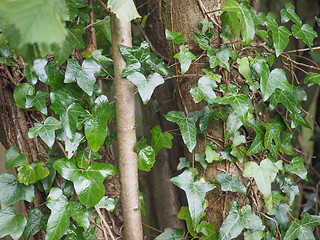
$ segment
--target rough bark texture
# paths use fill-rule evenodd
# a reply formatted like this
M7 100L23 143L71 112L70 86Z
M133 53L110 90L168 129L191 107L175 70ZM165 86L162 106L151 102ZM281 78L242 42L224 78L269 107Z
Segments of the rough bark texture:
M126 64L118 48L119 43L130 47L132 43L131 32L131 22L123 23L114 15L112 15L112 49L113 53L115 78L114 78L116 90L116 110L117 132L119 159L119 165L121 189L121 201L123 213L124 225L124 231L125 239L132 239L136 240L143 239L141 220L141 216L138 183L138 179L137 156L133 149L136 143L135 120L135 112L134 85L122 77L121 74L126 65Z

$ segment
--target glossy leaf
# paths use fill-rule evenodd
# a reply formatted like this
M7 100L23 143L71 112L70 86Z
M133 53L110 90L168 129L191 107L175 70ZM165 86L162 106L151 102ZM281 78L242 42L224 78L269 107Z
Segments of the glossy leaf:
M264 150L265 149L264 144L264 139L265 133L266 131L263 123L257 121L253 121L249 123L252 126L256 133L256 136L249 149L247 153L248 156L250 156L260 152Z
M237 61L238 65L239 63L239 68L238 68L241 75L245 77L245 79L251 84L249 85L253 85L253 82L251 70L249 65L249 61L248 57L244 57L242 58L238 58Z
M74 187L80 201L84 205L89 208L93 206L99 202L105 193L105 189L103 183L104 180L109 176L116 174L118 171L113 165L102 163L93 162L88 168L87 170L82 169L78 167L75 158L67 159L64 158L56 161L53 165L56 170L60 173L62 177L74 183Z
M269 211L272 211L272 202L271 183L274 181L277 174L279 170L278 169L275 165L270 159L266 158L266 159L262 160L260 164L260 167L257 163L253 162L247 162L245 165L245 169L243 173L244 178L245 177L253 177L255 180L259 190L260 190L264 197Z
M0 211L0 238L5 237L3 236L10 235L14 240L18 240L22 234L25 227L27 223L26 218L21 215L17 215L15 210L13 206L8 206L10 207L4 208L2 205L2 209Z
M304 163L304 159L301 157L294 157L291 161L291 163L285 167L286 170L297 175L302 179L307 180L307 169L305 167Z
M44 163L40 162L40 163L33 162L31 166L29 163L24 163L17 169L18 171L18 180L19 182L24 184L27 185L34 183L44 178L49 175L49 170L44 168Z
M60 132L62 133L58 136L58 140L66 142L65 143L65 150L67 154L67 158L72 158L70 157L74 156L74 155L82 141L84 140L84 136L80 132L76 132L73 139L72 140L66 137L64 133L65 132Z
M34 198L34 189L33 185L27 186L24 185L18 182L15 176L9 173L5 173L1 175L0 176L0 202L2 209L4 209L20 200L25 200L29 202L33 202Z
M244 234L244 240L261 240L263 237L263 231L257 231L253 232L249 231L246 231Z
M170 181L180 188L186 192L189 209L192 220L192 222L194 229L196 229L200 221L204 209L203 204L204 206L205 197L206 193L214 189L215 187L214 185L206 184L202 184L199 180L195 182L193 178L192 173L190 170L185 170L184 172L176 177L172 178Z
M141 18L141 17L137 11L136 6L135 8L134 1L132 0L109 0L108 3L108 7L110 7L111 11L112 12L116 14L117 18L119 18L121 22L126 23L124 22L128 22L137 18Z
M239 21L236 13L234 12L223 12L220 17L222 24L222 29L226 29L227 24L228 25L232 27L231 28L232 33L240 37L240 31L241 29Z
M239 206L239 204L235 201L234 201L230 203L229 214L222 224L220 230L219 235L221 240L227 240L235 238L240 235L241 232L245 229L249 229L255 231L262 230L265 228L263 227L261 219L252 212L250 205L245 205L240 211L238 210Z
M45 230L46 226L46 218L43 214L41 210L38 208L34 208L36 209L30 209L28 214L27 223L23 232L23 238L26 239L30 239L30 237L34 235L41 230Z
M172 111L165 115L165 118L169 121L177 123L179 125L182 138L187 147L189 151L191 153L196 145L197 139L196 141L197 130L195 124L195 122L198 120L187 117L186 118L184 112Z
M86 230L89 228L90 222L90 216L93 210L88 209L84 206L78 201L70 201L68 205L68 211L69 211L71 216L78 224L78 225L82 227Z
M214 32L205 32L198 34L197 32L193 31L193 35L192 39L195 43L199 44L199 47L204 50L207 50L212 49L210 45L210 41L214 34ZM212 25L212 22L211 23Z
M178 218L182 220L185 220L186 222L188 232L194 237L198 236L197 235L197 232L196 234L194 227L193 229L192 219L190 215L190 212L188 207L184 206L182 206L178 214L177 215Z
M105 208L107 211L112 212L113 212L115 208L118 203L112 198L111 198L104 196L100 201L98 204L99 208Z
M174 40L172 41L176 44L179 44L187 41L188 39L180 33L178 32L171 32L170 30L166 29L165 28L165 33L167 41L168 40Z
M300 194L299 187L295 184L294 183L290 178L284 177L278 175L277 178L277 180L280 186L280 188L282 192L288 194L289 200L289 205L292 205L294 200L295 200L295 197Z
M221 183L221 190L224 191L239 192L245 194L246 194L246 189L242 182L236 177L232 178L232 173L221 173L218 175L214 177Z
M287 230L290 221L289 220L287 211L290 212L291 210L288 204L282 204L278 203L282 206L275 204L274 203L271 215L274 216L274 217L278 224L280 228L280 229Z
M214 161L220 161L220 153L217 152L208 145L206 145L206 148L205 153L206 157L205 158L208 163L212 163Z
M305 76L304 83L307 84L320 84L320 74L315 73L311 72L310 71L306 77Z
M161 127L158 125L155 126L155 127L151 129L152 138L151 141L151 145L154 151L155 155L157 155L163 147L170 149L172 148L172 141L173 137L170 133L166 132L162 132Z
M191 64L192 60L195 60L196 58L194 54L189 51L189 46L187 45L181 45L179 46L180 52L174 55L173 57L178 59L180 63L181 67L181 74L183 74L187 72Z
M20 152L17 147L16 148L13 144L10 148L5 151L5 165L6 169L8 169L16 167L21 165L22 164L27 162L27 156L23 154L20 154Z
M210 68L212 68L212 69L218 66L221 66L225 68L229 71L230 71L230 66L229 62L228 62L231 55L231 50L232 50L229 46L225 45L223 45L217 50L208 50L207 54L209 58Z
M76 80L80 88L90 96L92 95L94 87L94 84L96 81L95 75L99 73L101 68L100 65L98 65L94 59L88 59L84 60L81 67L80 66L76 61L72 59L68 59L67 69L66 70L64 83L68 83L72 82Z
M172 230L171 228L166 228L163 233L156 237L155 240L181 240L183 238L184 234L182 229L176 229Z
M206 169L208 164L208 160L207 162L205 153L196 153L195 156L195 161L200 163L203 168Z
M302 39L309 47L310 49L312 45L314 40L318 35L316 31L308 24L305 24L301 26L295 25L292 26L292 32L294 36L298 39Z
M294 149L292 143L291 145L292 134L290 133L284 133L286 134L282 134L281 139L280 151L281 151L285 154L290 155L294 155Z
M218 87L215 80L211 79L206 76L202 76L198 81L198 87L194 87L190 90L191 96L192 94L195 98L195 102L197 103L204 99L210 104L212 104L214 103L214 99L217 97L213 89L214 88Z
M28 95L34 95L35 91L33 86L31 84L27 83L23 83L19 85L15 88L13 95L14 99L16 103L17 107L25 109L26 107L26 99Z
M181 157L179 160L179 165L178 163L177 169L178 171L183 169L184 168L189 168L191 166L190 162L187 161L185 157Z
M40 137L49 147L50 148L52 147L55 140L55 130L60 129L61 127L61 123L53 117L49 116L45 121L44 124L36 123L33 125L36 127L29 129L28 136L29 138L33 138L37 136L41 136Z
M239 117L234 110L229 115L227 119L225 134L225 138L226 142L232 135L234 135L237 131L243 124Z
M77 164L79 168L82 168L87 169L89 166L90 161L88 160L94 160L101 159L102 157L98 152L94 152L89 148L91 147L85 147L85 149L83 145L80 145L80 146L77 151L76 158Z
M295 11L295 7L291 4L293 3L286 3L285 5L285 9L281 9L280 13L281 15L281 22L284 23L288 22L290 20L294 22L296 24L300 26L302 26L302 22L298 15L297 15Z
M164 79L163 78L160 74L156 73L150 74L147 78L142 74L138 72L135 72L127 76L127 79L132 83L138 88L138 91L144 104L147 104L149 101L155 88L160 85L164 83Z
M94 50L92 53L92 58L96 60L97 63L100 63L113 62L113 60L103 55L102 54L103 49L97 49L99 50Z
M31 96L27 95L26 100L26 108L30 108L34 107L41 112L46 115L47 115L48 112L47 107L46 98L50 97L49 96L49 93L41 91L38 91L36 94Z
M151 146L146 146L139 151L138 156L138 169L144 171L150 171L153 166L153 165L155 161L155 154Z
M268 122L265 123L265 127L266 131L264 139L264 144L265 148L269 148L273 142L277 145L277 149L279 149L281 141L280 137L280 133L286 130L286 126L283 122L280 116L275 116L270 123Z

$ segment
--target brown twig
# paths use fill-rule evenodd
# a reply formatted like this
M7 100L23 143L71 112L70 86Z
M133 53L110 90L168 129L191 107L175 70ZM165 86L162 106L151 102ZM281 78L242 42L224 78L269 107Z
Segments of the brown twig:
M295 219L289 211L279 204L274 201L272 201L272 202L280 207L287 212L288 216L289 215L294 221Z
M112 12L111 11L110 8L106 6L104 2L101 0L97 0L104 10L108 13Z
M94 25L100 23L109 19L110 19L110 17L106 17L108 18L105 18L101 20L95 22L88 25L84 28L85 30Z
M112 240L115 240L115 238L107 222L106 222L104 217L101 212L99 207L96 204L94 207L97 213L101 219L102 222L105 227L104 229L103 227L103 232L105 232L105 228L107 230L108 234Z
M97 49L97 45L96 34L95 29L96 28L92 27L90 29L90 38L91 42L93 45L95 49ZM89 15L90 15L90 24L93 25L94 23L94 15L93 0L89 0L89 6L90 6L92 10Z

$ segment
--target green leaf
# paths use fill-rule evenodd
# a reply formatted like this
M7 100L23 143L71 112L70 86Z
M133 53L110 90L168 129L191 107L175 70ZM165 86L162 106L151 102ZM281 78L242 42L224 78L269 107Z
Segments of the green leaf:
M241 75L245 77L245 79L251 84L249 85L253 85L253 82L251 70L249 65L249 61L248 57L244 57L242 58L238 58L237 60L237 64L238 62L239 66L238 68Z
M18 32L20 46L27 44L37 43L41 46L45 45L49 46L54 43L61 45L66 36L67 32L64 26L64 21L68 19L67 9L64 1L58 0L32 0L28 1L20 0L12 1L6 0L1 2L0 7L5 18L12 24L13 24Z
M164 79L163 78L160 74L156 73L150 74L147 78L142 74L138 72L135 72L127 76L128 81L129 81L135 85L138 89L138 91L144 104L148 103L155 88L160 85L164 83Z
M21 108L26 109L25 104L26 106L26 99L28 95L34 95L35 91L34 88L35 87L28 83L23 83L19 85L15 88L13 95L14 99L16 103L17 107Z
M163 147L170 149L172 148L172 141L173 137L170 133L166 132L162 133L161 127L158 125L155 126L155 127L151 129L152 138L151 141L151 145L154 151L155 155L159 155L158 154Z
M225 134L225 141L226 141L233 135L237 132L237 131L243 124L239 117L238 116L235 111L232 111L229 115L227 119Z
M68 211L69 211L71 216L78 224L78 225L82 227L86 230L89 228L90 222L90 216L92 212L89 211L92 211L88 209L84 206L78 201L70 201L68 205Z
M54 57L57 62L58 66L62 65L69 57L74 49L76 48L80 48L81 49L85 48L85 44L83 40L82 41L82 36L85 31L85 29L80 25L72 25L68 30L67 36L66 37L62 45L60 46L54 45L53 49L54 51Z
M225 30L227 25L231 26L231 30L233 34L240 37L240 30L241 30L239 21L236 13L234 12L226 12L226 11L222 13L220 17L222 24L221 28Z
M202 28L201 33L205 33L206 32L210 29L214 28L213 22L210 21L210 22L206 19L205 18L197 21L202 24Z
M184 112L172 111L165 115L165 117L168 121L177 123L179 125L182 138L187 147L190 153L191 153L196 145L197 141L196 139L197 131L195 124L197 120L198 119L194 119L187 117L186 118Z
M89 166L89 160L94 160L101 159L102 157L99 153L95 152L94 152L88 147L84 148L81 144L77 151L76 158L77 164L79 168L82 168L87 169Z
M145 147L139 151L138 156L138 169L144 171L150 171L153 166L153 165L155 161L155 155L154 151L151 146L147 146Z
M285 166L285 169L288 171L297 175L302 179L307 180L307 169L305 167L304 163L304 159L301 157L294 157L289 165Z
M25 67L23 71L24 74L28 81L31 85L35 85L36 84L38 80L37 76L35 72L31 71L31 67L29 65ZM34 93L32 94L27 94L29 95L33 95Z
M173 57L178 59L181 65L181 74L183 74L187 72L191 64L192 60L195 60L196 58L196 56L192 53L189 50L189 46L187 45L181 45L179 46L180 52L174 55Z
M221 173L218 175L214 177L221 183L221 190L224 191L239 192L245 194L246 194L246 189L242 182L241 183L238 177L236 177L232 178L232 173Z
M14 168L15 167L19 166L22 164L27 162L27 156L23 154L20 154L20 152L17 147L16 147L12 145L10 148L5 151L5 165L6 169Z
M185 157L181 157L179 160L179 165L178 163L177 169L178 171L183 169L184 168L189 168L191 165L189 161L187 161Z
M245 165L245 169L243 173L244 178L245 177L253 177L255 180L259 190L260 190L264 197L266 202L266 204L270 212L272 211L272 200L271 183L274 181L277 174L279 170L278 169L273 163L270 159L266 158L266 159L262 160L260 164L260 167L257 163L253 162L247 162Z
M10 235L14 240L18 240L22 234L25 227L27 223L26 218L21 215L17 215L15 210L13 206L10 206L4 209L2 205L2 207L0 211L0 238L5 237L3 236Z
M141 18L141 17L137 11L137 10L134 4L133 0L109 0L108 3L108 7L110 7L111 11L111 12L116 14L117 18L119 18L121 22L126 23L124 22L128 22L137 18Z
M202 76L198 81L198 87L193 87L190 91L191 95L195 98L195 102L198 103L203 99L205 99L209 104L213 104L214 103L214 99L217 97L213 89L214 88L218 87L215 80L211 79L206 76Z
M170 181L180 188L186 192L187 198L190 214L192 221L193 228L196 229L200 221L202 214L204 210L204 206L205 197L206 193L214 189L216 187L213 185L199 183L201 182L198 179L195 183L192 174L193 173L189 170L185 170L183 173L178 176L171 179Z
M56 170L60 173L62 177L74 183L74 187L80 201L84 205L88 208L93 206L98 203L105 194L105 189L103 183L104 180L109 176L116 174L119 171L113 165L102 163L93 162L86 170L82 169L77 166L75 158L67 159L63 158L56 161L53 165Z
M44 169L44 163L40 162L36 163L37 162L33 162L31 166L29 163L24 163L17 169L18 171L18 180L19 182L24 184L27 185L34 183L44 178L49 175L49 171L48 169Z
M286 134L282 134L281 139L280 151L284 153L285 154L290 155L294 155L294 149L292 143L291 145L292 134L290 133L284 133Z
M54 161L54 159L53 158L49 158L46 165L49 170L49 175L41 180L42 185L43 189L44 190L46 194L48 194L51 188L56 175L56 171L53 167L52 165Z
M299 16L296 14L294 5L291 4L293 3L286 3L285 5L286 9L281 9L280 13L281 15L281 21L282 23L286 23L290 20L292 21L299 26L302 26L302 22Z
M99 50L94 50L92 54L93 59L95 59L97 63L100 63L113 62L113 60L103 55L102 54L103 49L97 49Z
M208 164L208 162L207 162L205 153L196 153L195 156L195 161L199 162L204 169L206 169Z
M185 206L182 206L178 214L177 215L178 218L182 220L185 220L186 222L188 232L194 237L198 236L197 235L197 232L196 234L194 227L193 229L192 219L190 213L189 208Z
M315 73L311 72L310 71L306 77L305 76L304 83L307 84L320 84L320 74Z
M62 236L67 230L70 223L70 212L68 208L68 200L66 196L65 196L60 188L53 187L50 191L49 195L47 198L46 204L47 206L51 211L50 217L49 217L46 230L46 236L48 240L60 239Z
M99 208L105 208L107 211L112 212L113 212L115 208L118 203L112 198L111 198L104 196L100 201L98 204Z
M247 156L250 156L260 152L264 150L265 149L264 144L264 139L265 133L266 131L263 123L256 121L251 121L250 124L252 126L256 133L256 136L249 149L247 153Z
M166 29L165 28L165 33L167 41L168 40L174 40L172 41L176 44L178 44L188 41L188 39L180 33L178 32L171 32L170 30Z
M89 58L84 60L81 67L80 66L74 59L68 59L67 70L66 68L65 78L64 82L67 83L73 82L75 79L80 88L90 96L92 95L94 88L94 84L96 81L95 74L99 73L101 68L100 65L98 65L94 59Z
M0 176L0 202L2 209L4 209L20 200L25 200L29 202L33 202L34 198L34 189L33 185L27 186L24 185L18 182L15 176L9 173L5 173L1 175Z
M249 105L248 102L248 96L245 95L237 92L233 93L228 93L223 97L217 97L215 100L216 103L221 104L230 104L232 107L234 111L238 116L244 125L246 125L247 120L248 116Z
M227 240L235 238L240 235L241 232L245 229L249 229L254 231L263 230L264 230L261 219L252 212L251 209L250 205L246 205L239 211L238 212L239 204L235 201L234 201L230 203L229 214L222 224L220 230L219 235L221 240Z
M244 135L240 135L240 132L237 131L234 136L233 140L231 141L233 142L232 147L233 148L243 143L246 143L246 140Z
M281 229L286 230L288 229L289 221L287 210L289 213L291 210L288 204L280 204L281 206L274 204L273 207L271 215L274 216L274 217L278 224L280 228ZM274 224L275 223L272 221L269 221L274 223L271 224Z
M32 96L28 95L26 97L26 102L25 107L28 108L34 107L42 113L46 115L47 115L47 108L46 101L45 99L49 97L49 93L48 92L44 92L39 90L38 92L37 90L35 97L33 94Z
M312 45L314 40L318 35L316 31L308 24L305 24L301 26L295 25L292 26L292 32L294 36L298 39L302 39L309 47L310 49Z
M298 186L289 178L285 177L285 178L279 175L277 176L277 180L280 186L281 191L284 193L288 194L289 198L289 205L293 205L292 204L296 196L300 194L300 192Z
M155 240L179 240L183 239L184 234L182 229L176 229L172 230L171 228L166 228L163 233L156 237Z
M205 156L206 154L206 160L208 163L212 163L214 161L220 161L220 153L219 153L214 150L208 145L206 145Z
M230 72L230 66L229 62L228 62L231 55L231 47L226 45L222 45L218 50L208 50L207 54L209 58L210 68L212 68L212 69L218 66L221 66L225 68Z
M199 239L202 240L217 240L219 238L219 234L215 231L214 225L205 221L201 221L198 229L197 229L198 231L203 233L204 235Z
M281 117L279 115L275 117L274 117L270 123L268 122L265 123L265 127L266 131L264 139L264 144L265 148L269 148L273 142L274 141L277 146L277 149L279 149L281 141L280 137L280 133L286 130L286 126Z
M302 220L296 219L292 222L283 239L284 240L292 240L296 239L300 240L304 240L306 239L315 240L315 238L312 231L314 227L320 225L320 216L314 215L310 215L306 212L301 213Z
M46 224L46 218L43 214L40 208L36 208L34 209L30 209L28 214L27 223L23 232L23 238L26 239L30 239L30 237L34 235L41 230L45 230Z
M193 31L193 35L192 39L195 43L199 44L199 47L204 50L208 50L211 49L210 42L211 39L214 34L214 32L209 32L198 34L197 32Z
M29 138L33 138L39 135L40 137L49 147L50 148L52 147L55 140L55 130L60 129L61 127L61 123L53 117L49 116L45 121L44 124L37 123L33 124L36 126L33 128L29 129L28 136Z
M244 234L244 240L261 240L263 237L263 231L257 231L253 232L249 231L246 231Z

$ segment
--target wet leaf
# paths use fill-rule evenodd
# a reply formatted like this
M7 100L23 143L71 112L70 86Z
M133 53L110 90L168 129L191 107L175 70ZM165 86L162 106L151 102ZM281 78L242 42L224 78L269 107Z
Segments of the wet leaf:
M15 88L13 95L14 99L16 103L17 107L21 108L26 109L26 99L28 95L34 95L35 91L33 86L31 84L27 83L23 83L19 85Z
M42 162L33 162L31 166L29 163L24 163L17 169L18 171L18 180L19 182L24 184L27 185L34 183L44 178L49 175L49 170L44 168L44 163Z
M153 165L155 161L155 154L151 146L146 146L139 151L138 156L138 169L144 171L150 171L153 166Z
M118 203L112 198L111 198L104 196L100 201L98 204L99 208L105 208L107 211L112 212L113 212L115 208Z
M318 35L316 31L308 24L305 24L301 26L295 25L292 26L292 32L294 36L298 39L302 39L309 47L310 49L312 45L314 40Z
M292 21L299 26L302 26L302 22L299 16L296 14L294 5L291 4L293 3L286 3L285 5L285 9L281 9L280 13L281 15L281 22L284 23L288 22L290 20Z
M5 151L5 165L6 169L14 168L15 167L19 166L22 164L27 162L27 156L23 154L20 154L20 152L17 147L16 147L12 145L10 148Z
M46 218L43 214L41 210L38 208L34 208L36 209L30 209L28 214L27 223L23 232L23 238L25 239L29 239L34 235L41 230L45 230L47 224L46 222Z
M21 215L17 215L15 210L13 206L10 206L4 209L2 205L2 209L0 211L0 238L5 237L3 236L10 235L14 240L18 240L22 234L25 227L27 223L26 218Z
M37 90L36 95L31 95L33 96L27 95L26 98L26 103L25 107L27 108L31 108L34 107L41 112L46 115L47 115L47 108L46 101L45 99L49 97L49 93L48 92L38 91Z

